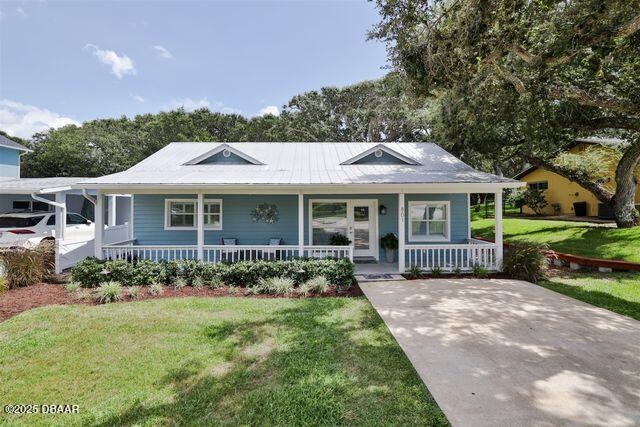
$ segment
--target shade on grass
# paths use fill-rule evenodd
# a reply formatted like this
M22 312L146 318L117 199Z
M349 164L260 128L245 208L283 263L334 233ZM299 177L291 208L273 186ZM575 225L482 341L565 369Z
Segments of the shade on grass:
M621 229L610 227L605 227L599 224L576 222L513 218L505 218L503 224L503 232L505 241L531 240L548 244L550 248L559 252L590 257L640 262L640 227ZM472 235L481 237L494 238L494 220L478 220L472 222Z
M555 272L548 280L538 283L547 288L594 305L640 320L640 273L601 273L578 271L580 272Z
M0 324L0 395L5 403L51 403L80 405L80 414L49 417L39 415L15 417L0 414L0 425L4 421L37 424L59 423L104 425L213 424L289 425L294 424L337 425L446 425L447 421L406 357L367 300L363 298L271 299L235 298L181 298L95 306L54 306L31 310Z

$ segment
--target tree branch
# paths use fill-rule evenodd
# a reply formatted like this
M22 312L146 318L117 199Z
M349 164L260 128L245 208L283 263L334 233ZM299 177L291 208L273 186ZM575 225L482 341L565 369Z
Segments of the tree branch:
M621 100L615 98L599 96L594 97L582 89L574 87L564 87L564 88L556 86L556 87L551 88L550 93L553 96L559 98L564 98L573 100L584 106L589 106L603 108L622 113L635 115L640 113L640 106Z
M565 166L557 165L551 161L531 155L525 155L525 160L534 166L540 167L555 173L577 183L581 186L595 195L597 199L604 203L610 204L614 198L614 193L607 189L602 185L596 182L590 177L583 172L572 169Z
M640 30L640 14L630 21L624 24L619 28L618 35L621 37L629 37L635 33Z
M636 119L631 117L613 117L600 117L588 119L581 121L580 120L574 121L568 124L568 127L573 128L596 130L599 129L622 129L640 131L640 119Z

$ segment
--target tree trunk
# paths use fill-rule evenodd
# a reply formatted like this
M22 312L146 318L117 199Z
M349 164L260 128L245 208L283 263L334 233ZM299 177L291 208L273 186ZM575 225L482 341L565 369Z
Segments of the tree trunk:
M616 169L616 192L613 201L613 205L615 218L618 228L628 228L640 225L640 220L638 212L635 208L635 197L637 185L637 181L634 175L635 170L640 160L640 139L638 139L626 150Z

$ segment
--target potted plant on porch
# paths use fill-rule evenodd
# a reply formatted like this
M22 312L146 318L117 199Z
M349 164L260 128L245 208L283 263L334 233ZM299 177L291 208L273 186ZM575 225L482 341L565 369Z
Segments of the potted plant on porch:
M386 261L390 263L394 262L395 258L395 252L398 248L398 240L397 236L393 233L388 233L381 238L381 246L385 249L386 255Z

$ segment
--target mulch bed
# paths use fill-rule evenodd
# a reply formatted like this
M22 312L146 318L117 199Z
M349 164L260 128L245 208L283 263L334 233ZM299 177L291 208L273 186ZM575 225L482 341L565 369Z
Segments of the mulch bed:
M70 294L62 284L47 284L43 283L26 287L13 289L0 294L0 322L33 308L50 305L79 304L94 305L98 304L91 294L91 289L80 289L76 295ZM177 289L170 286L164 286L162 295L153 295L149 293L149 287L140 287L138 296L135 300L129 297L125 287L121 302L139 301L152 299L186 297L236 297L267 298L311 298L334 297L355 297L364 295L356 282L347 290L339 290L333 286L328 292L318 295L306 296L296 293L285 295L267 295L263 294L255 295L249 294L246 288L233 288L225 287L214 289L204 287L198 290L188 285L181 289Z

